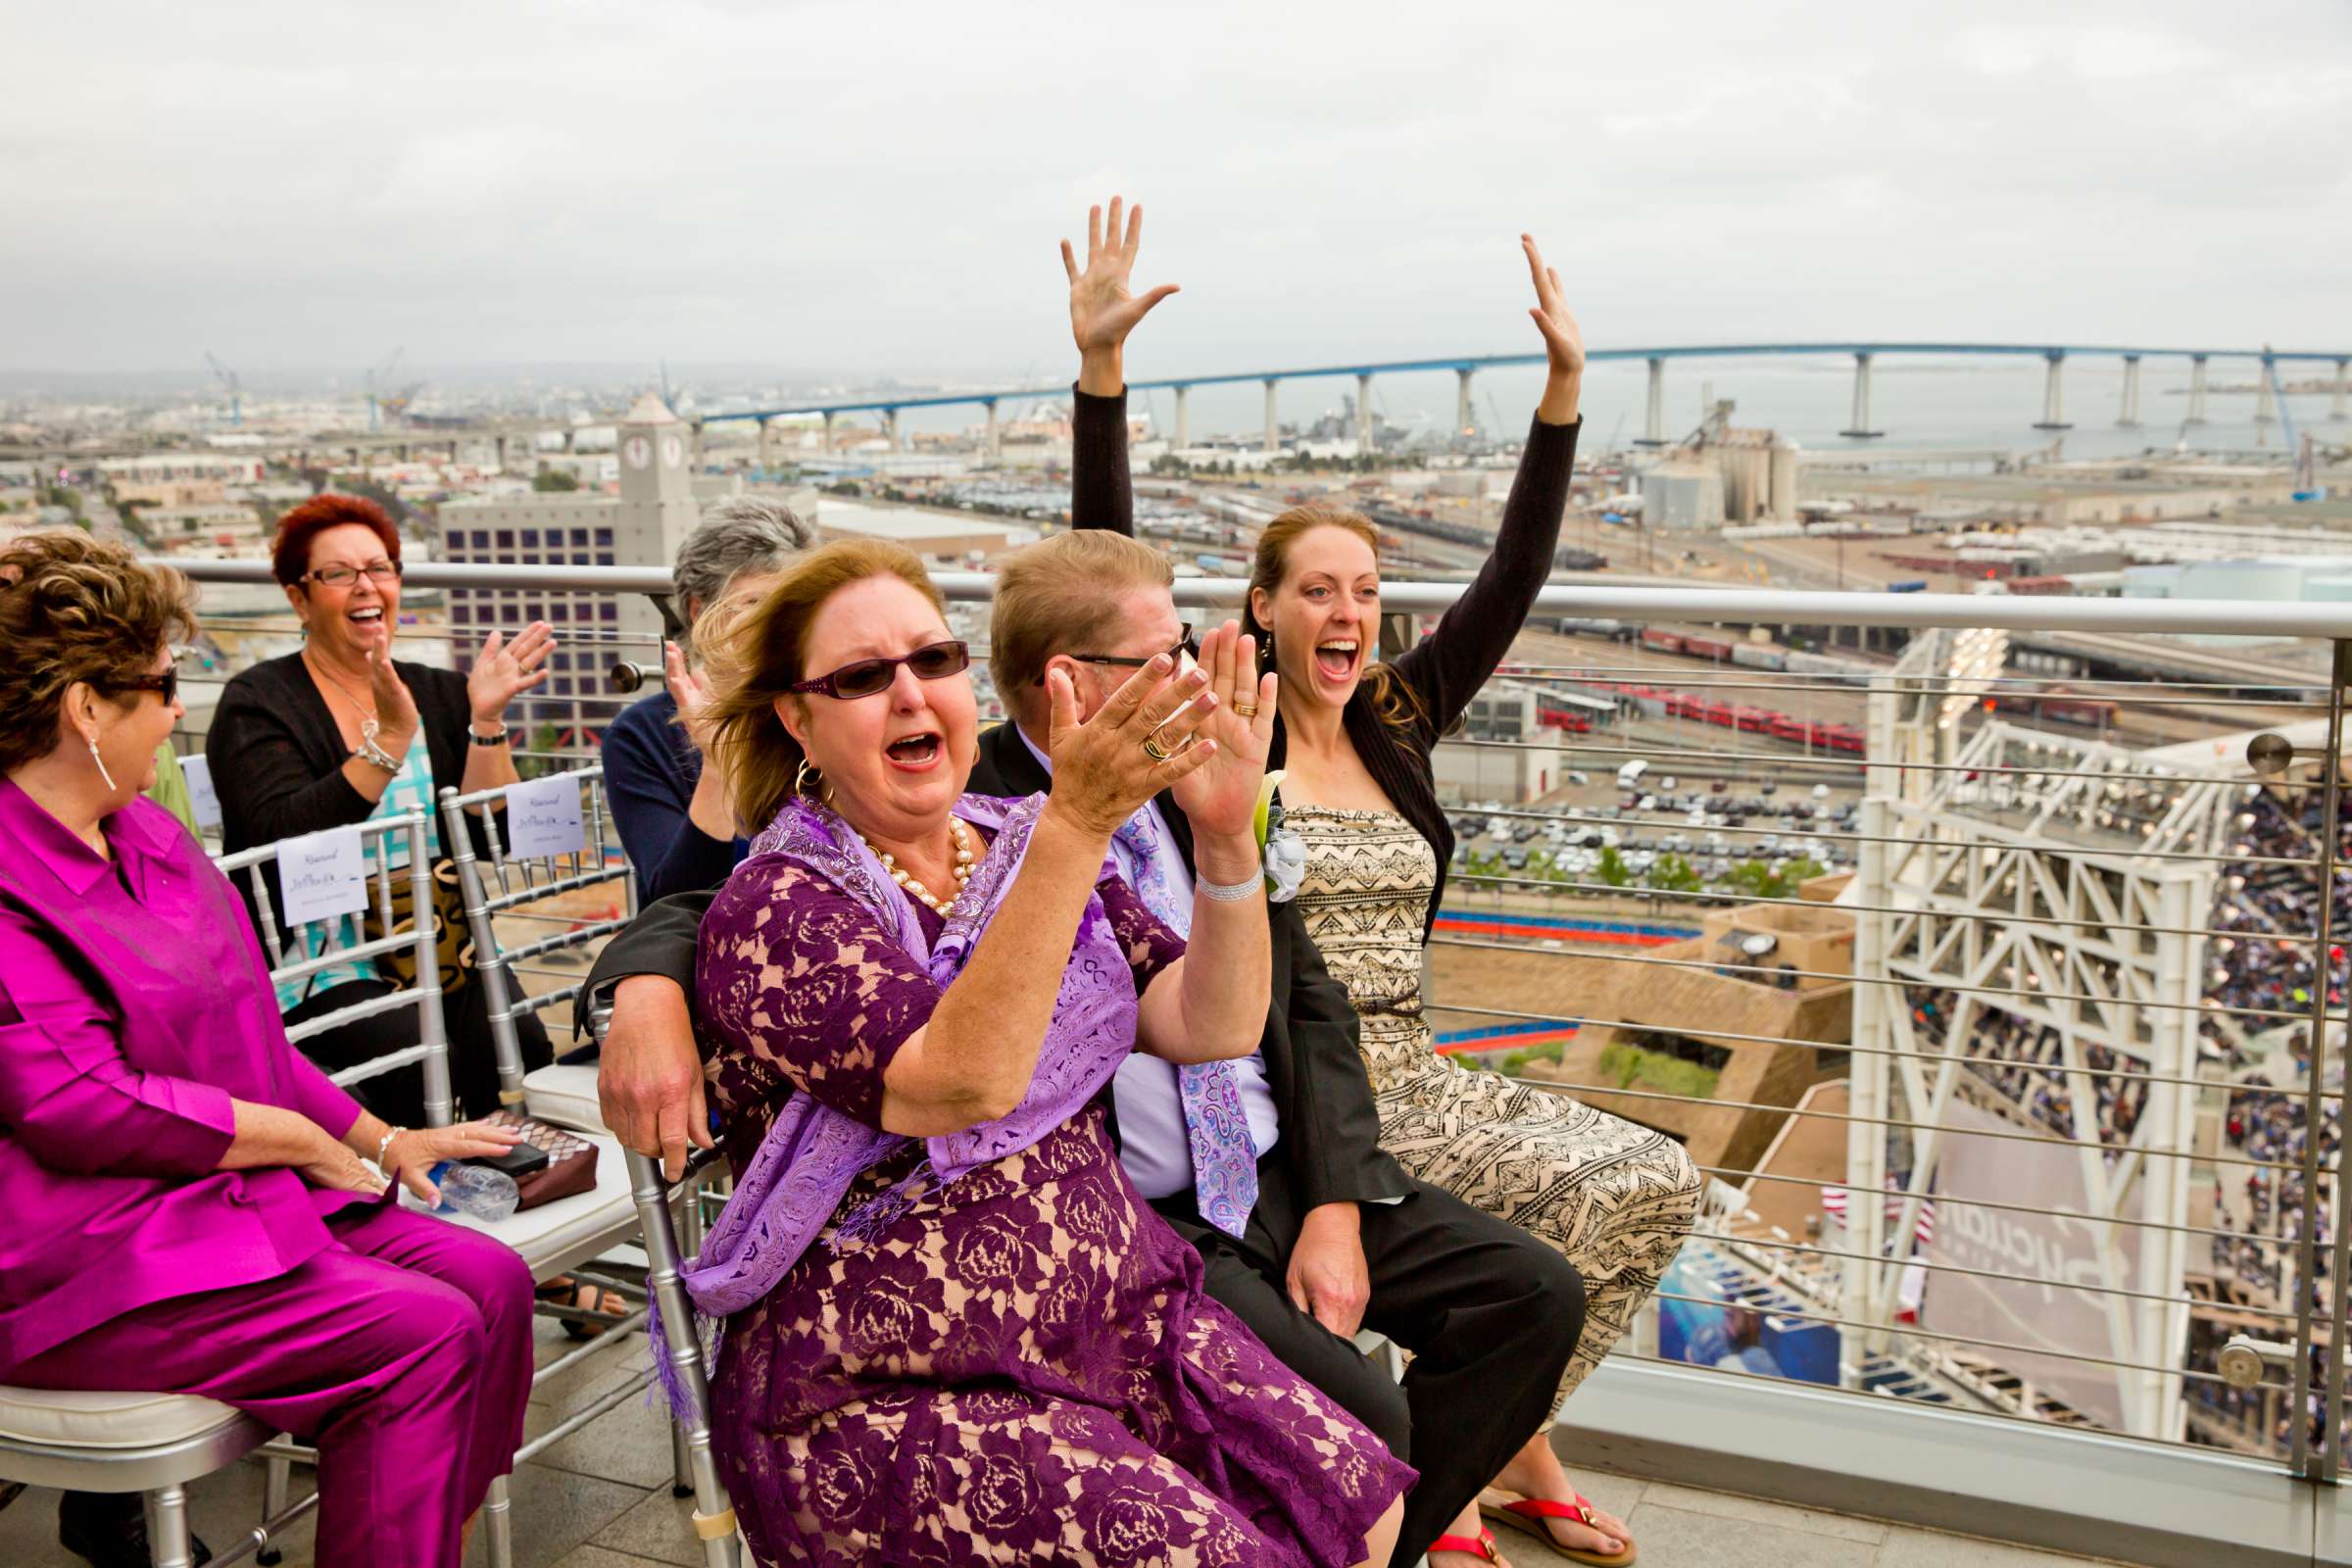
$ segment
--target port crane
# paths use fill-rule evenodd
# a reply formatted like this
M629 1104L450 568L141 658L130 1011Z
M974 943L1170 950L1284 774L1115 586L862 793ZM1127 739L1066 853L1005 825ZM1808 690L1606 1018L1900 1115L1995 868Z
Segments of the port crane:
M368 429L373 433L380 428L382 410L387 400L379 399L377 388L380 382L387 382L405 351L405 346L396 349L381 365L368 368L365 373L365 383L368 406ZM405 409L407 398L401 397L400 406ZM393 411L397 414L401 411L397 408Z
M235 371L224 365L208 350L204 355L206 362L226 392L229 400L230 421L231 427L241 427L242 422L240 379Z

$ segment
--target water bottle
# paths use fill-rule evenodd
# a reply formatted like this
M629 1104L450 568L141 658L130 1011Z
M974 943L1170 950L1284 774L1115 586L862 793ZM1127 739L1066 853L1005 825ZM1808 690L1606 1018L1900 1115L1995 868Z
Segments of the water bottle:
M514 1180L503 1172L480 1166L445 1161L436 1165L427 1177L438 1187L441 1200L435 1212L466 1214L493 1225L514 1214L520 1197Z

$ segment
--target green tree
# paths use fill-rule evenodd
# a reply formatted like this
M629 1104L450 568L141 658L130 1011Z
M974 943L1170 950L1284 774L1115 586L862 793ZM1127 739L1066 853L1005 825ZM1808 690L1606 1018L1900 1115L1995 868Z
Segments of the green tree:
M1647 885L1654 889L1670 892L1696 892L1704 886L1703 879L1684 855L1677 853L1661 854L1651 867L1646 878Z
M1811 858L1799 858L1775 868L1766 862L1756 859L1743 860L1733 866L1725 879L1735 888L1752 898L1774 900L1792 898L1801 882L1821 874L1825 868Z
M1596 862L1595 873L1599 880L1613 888L1624 888L1634 881L1634 874L1616 846L1606 846L1601 849Z
M574 492L579 489L579 481L575 473L564 468L547 467L535 474L532 481L532 487L535 492L548 493L562 493Z

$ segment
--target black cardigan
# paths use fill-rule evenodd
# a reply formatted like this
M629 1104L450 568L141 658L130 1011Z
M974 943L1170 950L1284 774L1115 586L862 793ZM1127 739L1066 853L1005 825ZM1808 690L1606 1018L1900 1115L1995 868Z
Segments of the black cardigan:
M1425 924L1425 940L1434 927L1449 869L1455 834L1436 796L1431 752L1506 656L1552 568L1582 419L1567 426L1533 420L1491 556L1433 631L1393 662L1393 668L1421 702L1422 718L1408 727L1391 726L1374 713L1368 682L1360 684L1344 710L1343 725L1361 761L1396 808L1431 845L1437 858L1437 879ZM1073 519L1077 526L1102 526L1133 535L1124 399L1079 396L1073 446ZM1287 752L1287 730L1279 712L1267 768L1282 768Z
M229 852L366 820L376 807L341 774L350 754L326 703L297 653L255 665L229 680L223 691L207 738L206 755L222 812L223 846ZM453 671L395 661L394 667L416 701L429 756L435 792L461 787L467 760L471 716L465 677Z

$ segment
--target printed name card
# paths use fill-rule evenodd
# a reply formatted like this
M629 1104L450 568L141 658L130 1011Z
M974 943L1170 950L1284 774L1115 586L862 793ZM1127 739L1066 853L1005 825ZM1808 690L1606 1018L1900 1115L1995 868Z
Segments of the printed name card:
M179 762L182 778L190 800L193 814L200 829L219 829L222 822L222 813L211 776L208 759L201 753L180 759Z
M281 915L286 924L295 926L363 911L368 906L367 867L361 832L356 826L328 830L284 842L278 856Z
M579 854L586 847L578 779L557 775L511 785L506 790L508 854L519 858Z

